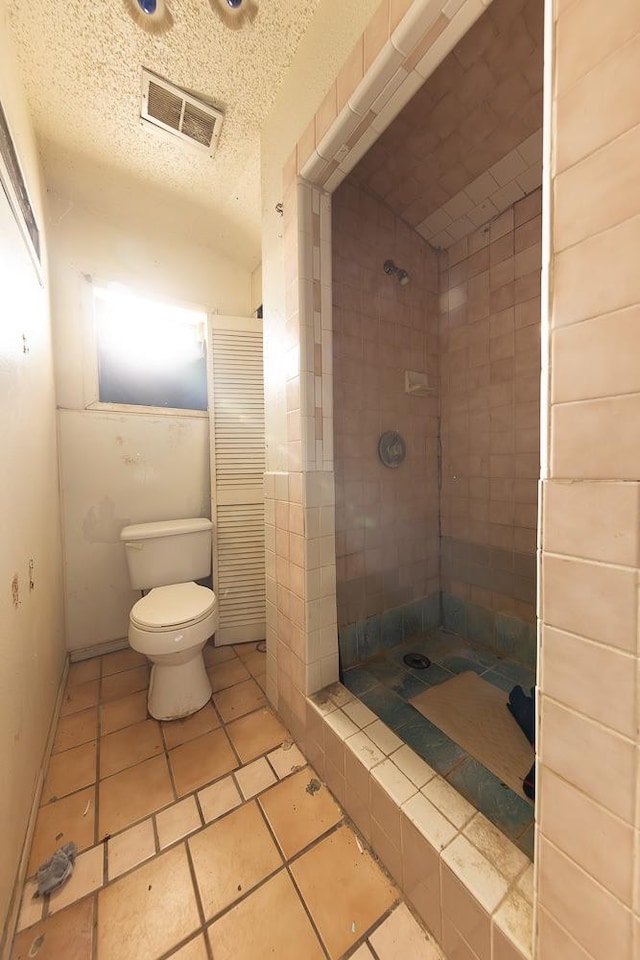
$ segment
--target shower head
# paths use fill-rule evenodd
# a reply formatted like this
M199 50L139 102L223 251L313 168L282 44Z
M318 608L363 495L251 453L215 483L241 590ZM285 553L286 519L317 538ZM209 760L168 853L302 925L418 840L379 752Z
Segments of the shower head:
M410 276L407 271L395 265L394 261L387 259L383 266L384 272L388 275L396 275L401 286L406 286L410 281Z

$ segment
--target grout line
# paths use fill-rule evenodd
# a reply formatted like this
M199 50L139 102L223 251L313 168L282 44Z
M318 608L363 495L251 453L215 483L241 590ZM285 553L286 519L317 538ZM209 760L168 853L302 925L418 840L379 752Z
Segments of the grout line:
M208 960L214 960L209 950L208 939L206 935L206 927L201 926L174 945L170 949L159 956L157 960L171 960L180 951L185 947L189 945L199 937L204 937Z
M178 795L173 768L170 756L170 751L167 746L164 733L165 728L163 727L161 722L159 722L162 742L163 744L164 750L163 754L168 772L174 797L174 803L178 800Z
M189 845L183 837L182 842L184 846L187 859L198 912L200 919L201 930L206 928L206 919L196 874L195 866L193 862L191 851Z
M315 933L319 943L326 957L330 960L330 955L309 908L305 900L293 874L290 868L290 861L285 864L285 868L300 902L304 910Z
M98 692L98 734L96 742L95 766L94 803L94 841L96 844L100 842L99 831L99 809L101 744L102 712L101 714L102 700L103 664L103 659L100 657L100 675ZM104 872L103 879L103 883L107 875L107 845L105 843L103 868Z
M153 856L154 858L160 855L160 853L165 852L161 849L159 835L157 824L157 819L158 810L151 816L152 824L152 828L154 839L155 852Z
M91 956L92 960L98 960L98 934L99 928L98 924L99 914L99 904L98 891L93 891L93 908L92 912L93 916L93 921L91 933Z
M330 960L330 956L310 911L294 877L290 868L291 863L298 859L305 852L332 833L335 832L335 826L320 838L317 838L302 851L292 857L287 859L282 849L275 833L261 804L256 804L268 831L280 855L283 859L285 869L302 905L327 960Z

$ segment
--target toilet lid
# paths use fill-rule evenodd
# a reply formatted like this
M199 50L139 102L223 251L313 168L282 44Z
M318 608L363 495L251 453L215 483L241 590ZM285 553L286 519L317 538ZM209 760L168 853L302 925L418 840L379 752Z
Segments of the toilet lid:
M198 621L204 618L214 607L216 600L215 594L212 590L191 582L153 588L145 597L136 602L131 612L131 619L137 625L151 629L160 629Z

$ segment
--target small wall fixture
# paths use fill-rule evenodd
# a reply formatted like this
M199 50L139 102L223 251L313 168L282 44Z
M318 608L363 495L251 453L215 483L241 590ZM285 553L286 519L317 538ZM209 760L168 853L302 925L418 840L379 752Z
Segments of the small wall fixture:
M410 276L407 271L395 265L395 263L389 259L384 262L384 270L387 275L396 275L401 286L407 285L410 281Z
M422 397L430 395L434 393L434 388L429 385L428 374L424 372L405 370L405 393L413 396Z

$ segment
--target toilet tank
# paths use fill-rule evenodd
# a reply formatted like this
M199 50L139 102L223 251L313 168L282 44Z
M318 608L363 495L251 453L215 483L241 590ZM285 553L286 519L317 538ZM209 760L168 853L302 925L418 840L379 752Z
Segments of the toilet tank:
M124 544L131 585L134 589L144 590L159 586L188 582L206 577L211 571L212 522L204 517L191 519L162 521L132 525L123 528L119 537Z

